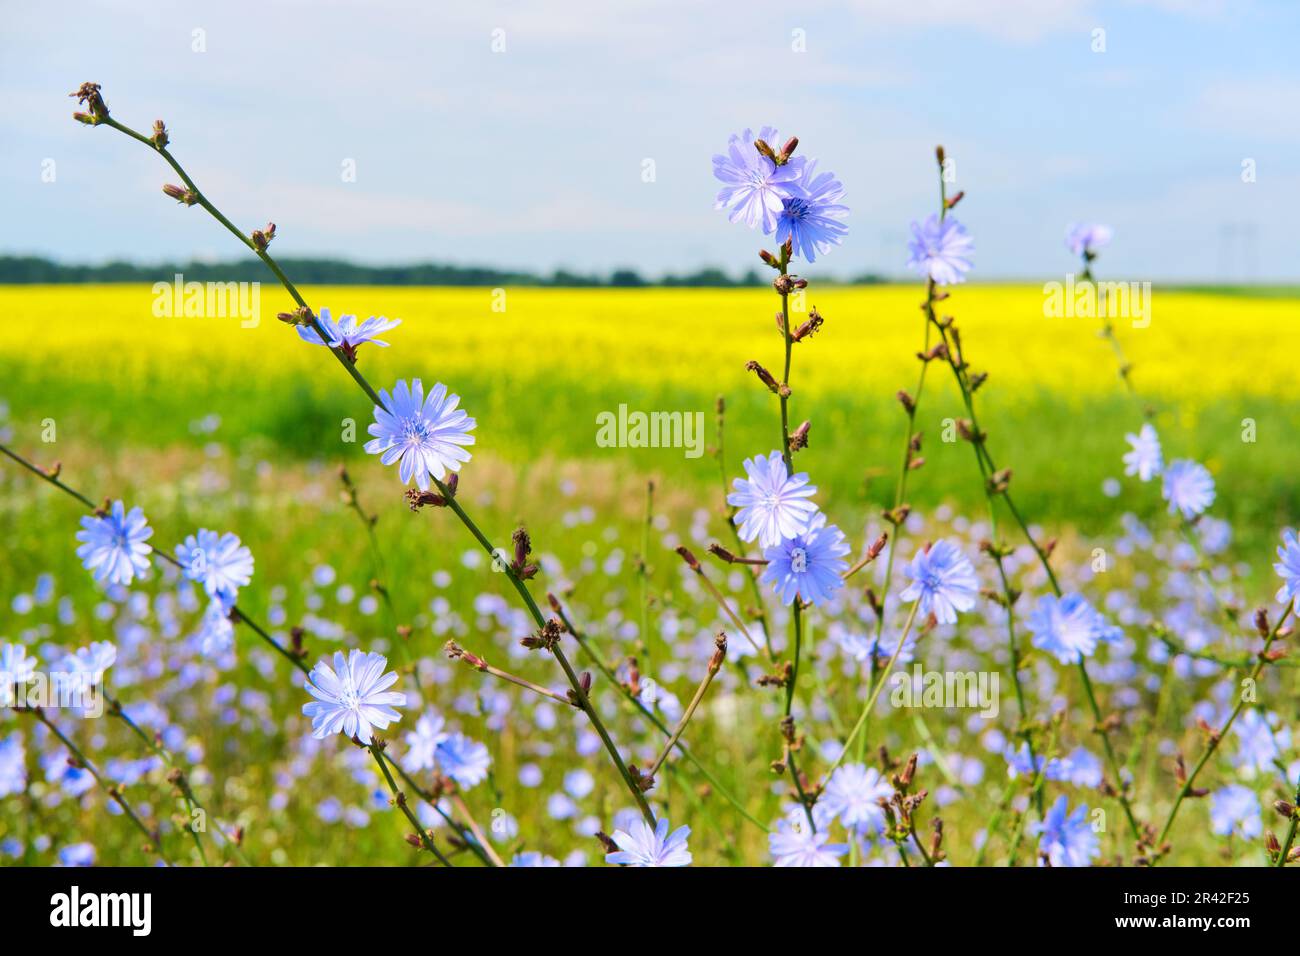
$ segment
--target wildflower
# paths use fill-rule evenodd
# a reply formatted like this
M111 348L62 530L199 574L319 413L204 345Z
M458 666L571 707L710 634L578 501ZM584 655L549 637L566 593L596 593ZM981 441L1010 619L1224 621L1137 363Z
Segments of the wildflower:
M24 686L34 678L38 660L27 655L27 650L24 646L10 643L0 643L0 707L11 707L16 701L18 688Z
M439 768L464 789L469 789L486 779L490 763L490 756L486 746L471 739L460 733L456 733L448 736L436 746L436 757Z
M891 797L892 787L875 768L859 764L847 764L836 769L827 783L817 807L829 817L838 818L847 829L861 833L879 834L885 826L885 814L876 801Z
M1055 655L1062 664L1071 664L1093 654L1099 642L1112 641L1117 635L1117 630L1078 593L1070 593L1058 599L1053 593L1041 596L1027 619L1027 626L1033 634L1033 645Z
M0 797L22 793L26 786L26 773L25 754L21 734L17 730L5 738L0 739Z
M848 214L848 207L840 203L844 190L841 182L827 171L815 176L816 161L809 161L804 165L801 176L792 186L798 193L784 198L776 227L776 240L783 242L790 239L794 251L811 264L819 253L823 255L832 247L840 244L848 229L840 220Z
M128 585L138 576L143 576L149 565L147 555L153 550L145 542L153 533L141 509L136 506L126 513L122 500L112 502L110 510L102 516L86 516L81 519L82 530L77 532L76 539L84 543L75 551L86 569L92 571L97 582Z
M117 660L117 647L110 642L92 642L91 644L63 657L62 667L69 689L75 692L84 693L94 686L102 683L105 673Z
M774 450L766 457L757 456L743 461L747 479L734 479L735 491L727 496L728 503L739 508L734 520L742 540L748 542L756 540L761 548L774 547L783 540L792 538L806 531L810 521L817 512L817 507L809 499L818 489L810 484L807 473L788 474L780 452Z
M92 773L80 766L74 766L69 762L71 755L65 751L42 754L41 761L47 783L58 786L66 795L76 798L83 795L95 787L96 783Z
M1035 779L1040 772L1046 780L1061 780L1067 775L1068 769L1063 761L1055 757L1048 759L1041 754L1035 754L1031 761L1028 743L1022 743L1019 749L1015 750L1008 745L1003 754L1008 766L1008 778L1015 779L1023 774Z
M769 562L760 579L771 586L785 605L790 605L797 596L816 605L826 603L843 585L843 573L849 566L843 558L851 551L844 535L835 525L826 525L826 516L819 511L809 524L808 530L765 550L764 557Z
M891 636L882 634L878 637L871 638L869 652L876 660L883 662L894 660L899 664L908 664L914 659L917 642L917 633L909 632L904 640L902 635ZM898 646L902 639L902 648Z
M843 628L837 623L833 623L828 631L828 635L837 646L846 659L861 662L867 661L877 649L877 644L873 637Z
M1241 785L1228 785L1210 795L1210 812L1213 834L1224 836L1235 834L1247 839L1260 837L1262 830L1259 799L1253 790Z
M254 563L250 550L241 544L239 537L232 533L223 534L202 528L196 534L187 536L183 544L176 546L176 556L187 578L201 584L208 595L223 602L228 609L234 603L238 590L250 582Z
M956 284L964 281L964 274L971 269L970 256L973 250L973 242L964 226L951 216L941 220L937 214L931 214L922 225L913 221L911 225L913 238L908 245L910 255L906 265L940 285Z
M200 652L206 657L215 658L229 651L234 646L234 625L230 618L230 608L219 598L214 598L208 605L201 620L200 628L197 634Z
M605 858L607 863L638 867L678 867L691 865L692 856L686 844L691 831L689 826L683 826L670 833L670 824L666 818L660 818L653 829L643 820L639 819L632 823L629 830L615 829L611 838L620 851L608 853Z
M1083 223L1072 223L1067 226L1065 241L1067 247L1074 255L1092 257L1096 251L1110 242L1113 235L1112 229L1106 225Z
M421 379L414 379L409 387L405 380L397 381L391 396L385 391L380 391L382 406L375 406L375 420L367 430L375 438L364 445L368 453L381 455L384 466L400 460L399 474L402 481L408 484L414 479L421 491L428 491L430 476L441 482L447 471L458 471L461 464L470 460L470 454L461 447L475 444L475 438L468 433L477 423L458 407L459 396L448 393L445 385L438 383L425 399Z
M1081 746L1073 750L1062 760L1063 768L1063 778L1078 787L1097 788L1101 786L1104 775L1103 766L1099 758L1085 748Z
M1164 470L1162 495L1169 503L1168 514L1181 513L1184 519L1189 520L1209 508L1215 499L1215 483L1208 470L1201 464L1188 460L1175 460Z
M1283 581L1283 585L1277 593L1276 600L1283 603L1288 602L1300 596L1300 544L1294 531L1289 529L1283 532L1283 545L1278 547L1277 552L1280 561L1273 566Z
M443 718L439 715L431 711L420 716L416 722L415 730L405 735L407 750L403 765L409 772L430 771L436 768L436 749L448 736Z
M406 694L386 690L399 679L396 673L384 673L388 661L383 655L352 649L346 658L342 652L334 653L332 669L323 657L310 673L305 688L316 699L303 705L303 713L312 719L313 737L322 739L334 733L341 733L350 738L355 737L363 744L370 744L373 729L384 729L401 718L394 706L406 706Z
M86 842L82 842L63 847L58 853L58 867L89 867L94 865L96 858L96 851L92 844Z
M734 223L742 221L751 228L761 228L764 234L772 234L777 227L777 218L784 210L784 199L797 194L793 186L802 174L804 159L795 158L780 166L757 150L752 130L746 129L743 134L730 136L726 155L715 154L713 158L714 176L724 184L716 196L714 209L730 209L729 220ZM770 144L778 139L776 129L764 126L757 137Z
M1088 818L1088 807L1082 804L1069 814L1067 796L1061 795L1049 810L1044 821L1031 823L1031 832L1040 835L1039 851L1053 867L1085 867L1100 854L1099 841Z
M978 592L978 580L970 562L956 545L946 540L941 540L917 552L904 570L913 580L901 594L903 600L920 600L919 612L923 615L933 614L940 623L954 623L958 612L968 611L974 606Z
M1151 423L1144 423L1136 435L1129 433L1125 435L1125 439L1131 446L1131 450L1123 455L1122 460L1125 466L1125 475L1136 475L1144 482L1148 481L1162 470L1163 466L1162 450L1157 433Z
M1291 742L1290 728L1280 721L1275 713L1263 713L1252 708L1244 711L1233 725L1233 731L1239 742L1238 751L1234 762L1239 767L1266 772L1276 765L1283 751L1289 749Z
M515 854L511 860L509 867L560 867L561 863L556 859L536 851L526 851Z
M840 867L839 858L848 852L848 844L828 844L829 832L825 826L814 832L800 812L778 822L776 830L769 834L769 849L776 867Z
M332 319L329 308L322 308L317 320L329 338L323 341L319 333L310 325L296 325L297 331L302 339L312 344L325 345L342 351L354 362L359 345L370 343L386 348L390 344L381 340L378 336L400 325L402 320L390 320L385 317L371 317L359 324L355 315L342 315L337 322Z

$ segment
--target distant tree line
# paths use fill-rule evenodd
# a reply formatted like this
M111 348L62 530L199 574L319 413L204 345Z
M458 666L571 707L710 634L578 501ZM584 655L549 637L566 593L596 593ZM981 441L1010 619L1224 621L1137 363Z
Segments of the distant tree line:
M587 287L736 287L757 286L768 280L755 269L734 278L717 268L704 268L689 274L648 278L631 268L616 269L607 276L575 273L561 269L546 275L481 267L430 263L372 266L331 259L283 259L277 260L296 283L311 284L406 286L490 286ZM40 257L0 256L0 284L133 283L152 283L171 280L176 273L184 275L186 281L219 282L268 280L268 276L261 262L253 258L223 262L160 263L151 266L117 260L98 265L67 264ZM851 280L859 284L885 281L880 276L864 275Z

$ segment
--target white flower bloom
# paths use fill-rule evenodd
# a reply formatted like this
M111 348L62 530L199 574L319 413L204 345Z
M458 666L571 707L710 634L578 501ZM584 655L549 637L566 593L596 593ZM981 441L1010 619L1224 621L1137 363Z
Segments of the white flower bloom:
M630 832L620 829L614 831L611 838L620 850L606 854L606 862L636 867L678 867L691 865L692 855L687 847L687 841L691 831L687 825L669 833L670 825L666 818L660 818L653 829L644 820L638 819L630 827Z
M1169 504L1169 514L1181 513L1183 518L1188 520L1202 513L1210 507L1215 499L1215 484L1212 476L1202 464L1188 460L1177 460L1170 463L1163 476L1162 495Z
M148 555L152 549L145 541L154 534L141 510L138 506L126 512L122 500L113 502L108 513L103 516L86 516L81 519L82 530L76 533L76 540L83 542L75 551L86 569L92 571L96 582L128 585L138 576L143 576L149 567Z
M201 584L209 597L218 598L228 606L234 602L239 589L250 582L253 571L254 561L250 550L241 544L239 537L230 532L224 534L201 528L196 534L187 536L183 544L177 546L176 555L188 578Z
M367 430L375 438L364 445L367 453L380 454L384 466L399 462L399 476L407 484L414 480L422 492L430 488L430 477L441 482L448 471L458 471L461 464L470 460L470 455L462 446L474 445L475 439L469 433L477 423L458 407L459 396L448 393L445 385L438 383L425 399L421 379L414 379L409 387L404 379L397 382L391 396L385 391L380 391L382 405L374 408L375 421Z
M780 452L774 450L766 458L757 456L744 462L747 479L737 479L733 482L734 492L727 496L728 503L739 508L734 520L738 527L741 539L747 542L757 539L761 548L771 548L806 531L810 521L817 512L817 507L809 500L818 490L810 484L807 473L788 475Z
M350 738L355 737L363 744L371 743L373 729L384 729L401 718L394 707L406 705L406 694L386 690L398 680L397 673L384 673L388 661L383 655L352 649L346 658L342 652L334 653L332 669L325 659L321 659L310 673L306 689L316 700L303 705L303 713L312 719L313 736L322 739L334 733L341 733Z
M1144 482L1148 481L1163 469L1162 449L1156 431L1150 423L1144 423L1137 434L1127 433L1125 438L1132 447L1123 457L1126 475L1136 475Z

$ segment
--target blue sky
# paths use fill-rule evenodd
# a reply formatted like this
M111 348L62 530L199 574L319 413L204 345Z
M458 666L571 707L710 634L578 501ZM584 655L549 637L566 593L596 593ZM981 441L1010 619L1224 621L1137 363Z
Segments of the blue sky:
M848 191L850 237L824 263L831 274L902 273L908 222L934 207L933 145L942 141L956 160L957 188L968 191L959 213L975 235L977 277L1056 277L1073 267L1061 238L1071 219L1103 220L1117 232L1101 263L1105 275L1158 280L1299 280L1299 246L1292 225L1300 212L1300 74L1292 49L1300 33L1300 3L1199 0L843 0L821 3L571 0L561 3L250 2L147 4L127 1L78 4L78 12L6 0L0 42L0 163L1 253L43 254L65 261L229 258L240 250L199 210L176 207L158 189L173 177L159 159L114 132L74 124L67 93L85 79L100 82L114 116L141 130L165 118L178 156L209 195L242 227L277 221L279 255L333 255L365 262L447 261L532 269L687 271L710 264L735 272L751 267L761 238L712 210L711 157L735 130L769 124L800 136L803 151L839 174ZM1244 160L1255 161L1256 182L1242 182ZM1092 52L1098 28L1105 30L1105 52ZM646 159L654 161L654 182L642 181ZM41 181L53 159L54 182Z

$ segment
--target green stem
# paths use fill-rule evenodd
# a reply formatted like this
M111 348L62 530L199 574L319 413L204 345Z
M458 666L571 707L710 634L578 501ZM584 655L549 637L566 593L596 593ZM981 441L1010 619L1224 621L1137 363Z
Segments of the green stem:
M99 786L120 808L137 829L146 837L148 844L166 865L171 865L164 852L159 839L140 819L121 793L117 786L107 781L89 758L38 708L33 708L22 711L31 714L48 728L63 744L82 768L89 772Z
M1247 702L1244 696L1239 695L1238 702L1221 728L1210 736L1204 751L1180 789L1164 825L1156 842L1157 849L1164 844L1184 800L1191 791L1198 776L1233 725ZM1286 606L1285 610L1270 630L1260 654L1259 658L1249 676L1252 682L1256 681L1267 662L1266 655L1277 636L1282 626L1292 613L1295 607L1294 597Z
M259 248L211 203L166 148L158 146L150 139L105 115L103 122L148 146L163 157L194 194L198 203L229 231L254 252L272 272L294 300L305 312L308 323L325 342L329 338L305 300L266 249ZM594 708L590 704L577 678L561 652L557 651L556 655L583 707L645 817L653 826L654 818L644 797L633 781ZM495 553L491 544L466 513L443 482L433 479L434 483L452 510L490 556ZM341 349L330 348L331 352L377 408L383 405L379 395ZM531 596L513 572L507 569L507 573L540 627L544 622Z
M163 760L167 767L183 774L183 770L178 767L171 753L156 740L148 734L126 714L120 702L105 691L104 695L108 708L108 712L124 723L145 745L150 751ZM175 784L189 815L189 820L185 827L192 839L205 867L209 865L206 851L193 824L193 818L196 810L207 817L207 811L199 804L186 780L182 776L182 781Z
M612 686L618 688L622 695L644 718L648 720L664 735L671 736L671 731L663 721L633 693L618 680L617 676L590 643L590 638L575 627L565 611L556 603L555 611L568 632L573 635L583 653L591 660ZM744 806L688 748L686 744L679 740L675 744L676 749L705 779L713 790L723 797L730 804L749 822L764 832L769 832L769 828L747 811ZM670 770L674 770L674 765L669 765Z
M872 710L900 654L911 629L919 607L919 598L912 604L896 647L866 703L862 712L845 742L840 754L826 772L823 778L827 780L842 763L854 741L865 726Z
M680 739L686 727L692 718L714 678L721 667L722 659L718 657L716 665L711 660L704 676L678 724L674 729L662 752L649 771L648 776L654 778L657 774Z
M421 844L445 866L452 866L449 860L439 851L427 829L421 825L420 821L409 807L404 793L399 789L389 768L387 759L382 755L382 749L372 743L366 747L375 760L386 782L392 796L394 805L402 812L414 829Z
M1119 762L1112 745L1088 674L1085 657L1080 656L1078 663L1079 672L1088 702L1096 724L1096 729L1101 737L1108 762L1116 778L1115 783L1119 801L1124 811L1134 838L1140 842L1142 838L1141 830L1137 822L1125 793L1126 787Z
M1300 824L1300 809L1293 809L1286 837L1275 865L1278 869L1285 867L1297 834L1297 829ZM1293 800L1293 807L1300 806L1300 786L1297 787Z

